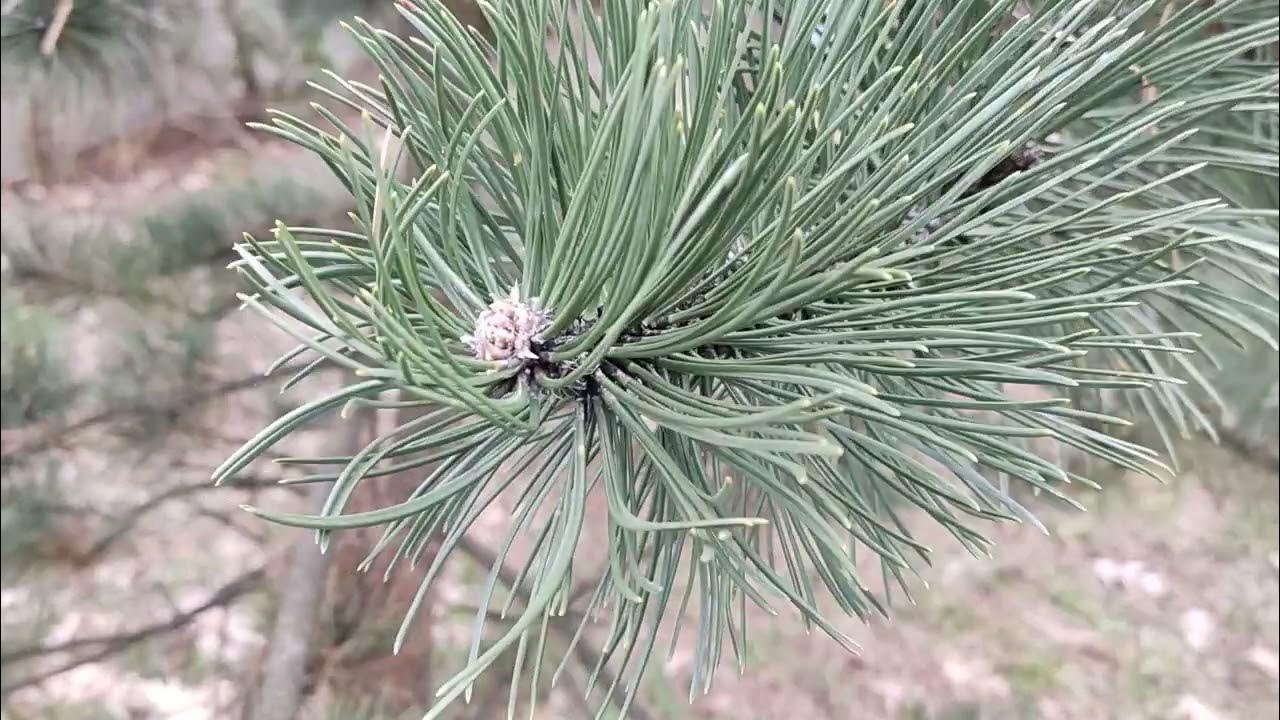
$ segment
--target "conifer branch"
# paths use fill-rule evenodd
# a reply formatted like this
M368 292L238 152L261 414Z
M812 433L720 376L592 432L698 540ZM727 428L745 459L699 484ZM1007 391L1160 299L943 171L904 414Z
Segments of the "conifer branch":
M359 380L280 417L215 470L215 480L232 479L278 440L336 410L422 410L355 453L287 460L323 467L301 481L330 484L325 507L311 515L251 509L273 522L318 531L323 546L343 528L383 528L369 559L390 554L390 572L433 551L420 591L425 594L480 512L505 497L513 517L493 568L515 566L528 597L486 644L496 577L480 596L467 663L440 688L434 719L499 658L517 651L513 678L555 675L542 628L567 612L578 547L593 533L608 550L609 569L590 593L577 632L598 614L611 618L598 667L612 670L604 695L631 705L663 623L692 624L698 651L690 690L706 689L724 659L745 662L746 604L797 611L803 622L854 648L820 608L824 598L861 619L888 612L889 597L869 590L865 575L878 572L893 593L912 593L915 568L931 556L901 518L908 508L928 515L971 551L986 551L981 524L1005 519L1045 529L1011 489L1018 484L1064 502L1091 479L1036 452L1046 442L1155 478L1172 472L1160 453L1123 438L1121 429L1142 417L1171 449L1175 437L1214 426L1198 402L1218 394L1192 358L1216 341L1274 343L1275 310L1246 298L1275 298L1275 203L1245 189L1276 177L1277 70L1263 61L1279 27L1256 0L1177 5L1005 0L602 4L563 0L485 5L489 35L469 31L435 0L407 0L396 7L414 34L405 38L356 19L347 27L382 73L378 88L334 76L318 90L338 106L362 111L356 124L319 105L312 120L280 112L259 128L317 153L353 196L353 230L279 224L269 238L246 237L234 266L255 288L243 301L300 343L288 356L349 369ZM346 503L358 486L417 470L423 480L386 507L350 513ZM586 509L588 494L600 494L608 511L596 528ZM1214 273L1228 274L1246 289L1224 292Z

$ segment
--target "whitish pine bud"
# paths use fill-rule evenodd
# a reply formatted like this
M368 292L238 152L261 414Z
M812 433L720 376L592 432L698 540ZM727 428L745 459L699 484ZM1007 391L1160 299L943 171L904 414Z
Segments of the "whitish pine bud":
M478 359L506 364L514 364L524 360L538 359L532 348L539 335L549 325L550 314L539 306L536 298L531 298L527 302L519 300L517 288L513 288L509 296L497 298L478 316L473 334L462 336L461 340L471 348Z

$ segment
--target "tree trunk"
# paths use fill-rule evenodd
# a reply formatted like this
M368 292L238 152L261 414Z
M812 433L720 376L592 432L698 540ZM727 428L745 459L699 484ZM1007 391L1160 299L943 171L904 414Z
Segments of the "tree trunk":
M316 623L322 603L329 560L318 551L312 533L299 531L299 537L290 550L290 566L282 584L279 605L273 629L262 682L251 717L255 720L293 720L302 702L308 664L311 656ZM314 508L323 502L328 489L323 485L314 485L306 497L308 506Z
M312 532L298 530L289 554L289 567L283 577L279 593L280 598L259 690L253 700L250 716L253 720L293 720L305 699L318 622L323 604L331 556L319 552ZM351 418L334 429L337 449L347 454L353 454L363 447L367 424L364 418ZM328 484L311 485L305 502L309 509L319 509L328 494Z
M335 638L340 647L358 635L398 626L418 590L423 574L434 558L434 544L426 549L415 571L403 564L384 580L385 563L389 552L367 573L357 569L381 534L381 528L348 531L337 537L331 551L333 558L330 602L340 634L344 629L347 636ZM419 607L419 615L400 653L391 655L389 644L380 645L378 652L371 654L338 652L343 658L331 671L330 682L345 695L378 697L385 712L391 713L431 704L433 696L432 676L434 592L429 592ZM348 512L368 511L402 502L431 469L427 467L371 479L357 487L348 504ZM394 413L392 424L397 426L413 420L425 411L421 408L402 408Z

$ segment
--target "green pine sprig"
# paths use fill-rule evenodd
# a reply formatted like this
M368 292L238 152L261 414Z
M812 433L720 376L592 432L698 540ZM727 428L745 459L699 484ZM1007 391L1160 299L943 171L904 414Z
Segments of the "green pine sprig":
M291 385L326 366L359 378L280 417L214 472L224 481L302 425L351 406L420 412L353 455L288 460L332 468L297 480L332 484L318 515L253 510L271 521L317 530L323 548L337 529L382 527L367 564L430 562L396 646L432 582L481 512L503 496L513 513L496 562L519 568L519 585L502 601L495 568L481 595L467 664L440 688L434 718L496 660L514 649L517 678L553 683L565 665L547 666L549 619L568 613L581 542L607 544L608 566L575 614L617 679L604 692L626 710L653 655L660 623L692 621L697 661L691 690L708 687L726 649L744 663L746 604L792 613L852 648L824 606L863 618L886 610L865 579L875 572L906 593L930 551L906 529L904 510L923 511L976 553L988 545L976 527L992 519L1040 524L1015 497L1018 484L1072 503L1067 487L1090 479L1035 452L1045 440L1156 478L1170 472L1158 453L1113 434L1130 421L1089 400L1118 395L1172 440L1209 423L1187 384L1209 386L1190 358L1206 341L1186 327L1195 318L1226 338L1270 338L1276 309L1200 280L1221 270L1274 300L1276 204L1244 197L1245 177L1276 180L1276 69L1259 60L1278 37L1273 3L1046 2L1025 15L1014 0L607 3L546 0L485 5L491 36L464 27L438 2L423 0L398 5L415 34L404 38L357 20L349 28L380 72L377 87L332 76L314 122L279 112L264 129L316 152L352 194L354 231L279 224L270 239L245 238L236 267L255 287L243 300L300 343L281 362L313 358ZM357 487L409 471L423 478L399 503L359 513L346 508ZM500 603L507 620L492 637L489 611Z

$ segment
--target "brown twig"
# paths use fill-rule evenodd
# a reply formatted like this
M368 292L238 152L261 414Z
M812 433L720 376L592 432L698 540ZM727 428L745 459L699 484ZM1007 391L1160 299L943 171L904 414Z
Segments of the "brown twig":
M110 521L111 529L100 536L87 551L81 561L91 562L102 555L130 530L148 513L168 502L195 494L217 490L227 490L275 487L291 487L280 485L278 479L262 478L241 478L229 484L219 486L214 484L205 477L200 480L171 487L157 493L131 508L127 513Z
M1272 442L1251 438L1237 427L1231 426L1223 426L1218 429L1218 436L1221 445L1233 451L1246 461L1272 471L1280 470L1280 449Z
M0 460L7 461L21 455L46 450L96 426L135 416L167 411L178 412L225 395L256 388L273 380L256 373L251 375L221 383L213 387L181 397L162 407L146 406L133 406L109 408L67 423L50 427L27 427L8 429L0 432ZM282 377L302 369L303 363L284 367L277 371L277 377ZM22 437L32 434L38 435L29 440Z
M282 579L279 603L271 633L261 681L256 692L250 716L254 720L289 720L294 717L305 698L308 670L312 656L316 627L324 597L325 582L329 565L329 557L320 553L310 533L302 533L289 552L290 567ZM322 484L311 487L310 502L317 507L328 493Z
M16 691L37 684L82 665L100 661L152 637L182 629L208 610L230 604L243 595L257 588L263 577L263 568L259 567L242 574L214 591L206 600L187 611L175 614L167 619L124 633L76 638L57 645L28 647L11 650L0 655L0 661L7 665L13 662L97 647L93 652L68 660L53 667L0 686L0 695L7 696Z
M234 50L235 72L243 84L244 99L250 102L258 103L262 94L262 88L255 68L254 59L259 45L246 27L246 22L241 12L238 0L221 0L220 11L224 21L231 33Z

